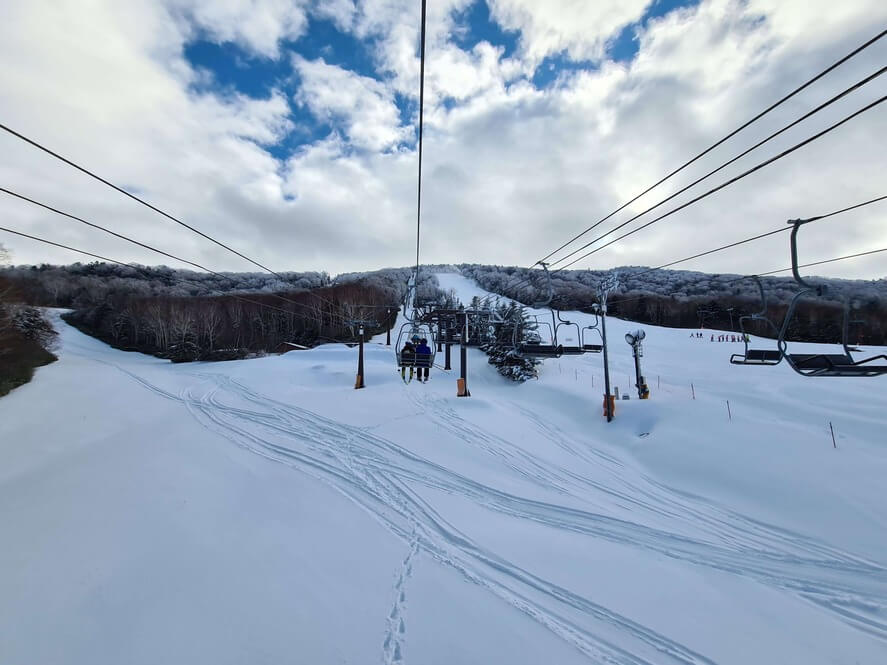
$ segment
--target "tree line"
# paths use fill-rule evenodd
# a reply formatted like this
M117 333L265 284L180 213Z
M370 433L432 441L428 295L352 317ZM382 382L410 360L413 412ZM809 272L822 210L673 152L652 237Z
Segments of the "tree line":
M646 268L619 268L620 288L609 296L608 313L619 318L661 326L687 328L701 327L738 332L739 318L760 311L763 305L755 281L736 275L715 275L686 271L658 270L646 272ZM850 304L850 342L877 345L887 345L887 280L845 280L816 278L815 282L827 286L823 298L806 298L801 301L787 331L788 340L835 343L841 340L845 302ZM486 289L528 304L544 300L547 294L547 283L541 271L520 268L474 265L463 265L461 271ZM576 270L553 273L551 277L555 298L551 304L559 309L588 311L598 300L597 287L611 271ZM767 297L767 317L777 325L781 325L791 299L798 290L796 282L788 277L764 277L762 281ZM774 336L766 324L756 323L748 327L747 332L764 336Z
M16 290L14 284L0 273L0 396L6 395L9 391L28 382L32 376L35 368L51 363L57 359L52 352L55 342L56 333L39 309L21 303L23 297ZM7 260L7 254L0 244L0 266Z
M75 327L118 348L143 352L177 361L233 359L333 341L356 342L359 329L356 321L366 321L365 332L367 336L383 332L394 324L412 269L392 269L343 275L333 280L325 272L281 273L281 278L260 273L228 273L216 275L166 267L122 266L98 262L85 264L6 267L0 271L0 278L15 292L14 302L74 309L63 317ZM440 295L436 277L428 271L421 272L418 293L422 298L433 299Z
M180 362L200 360L226 360L296 348L286 344L310 347L327 342L357 342L359 330L356 320L373 321L364 331L367 336L383 332L394 323L397 313L396 304L388 311L396 294L373 285L352 283L301 292L287 292L275 295L265 294L183 297L167 296L135 297L128 295L111 297L101 304L76 310L64 316L65 320L82 331L121 349L138 351Z

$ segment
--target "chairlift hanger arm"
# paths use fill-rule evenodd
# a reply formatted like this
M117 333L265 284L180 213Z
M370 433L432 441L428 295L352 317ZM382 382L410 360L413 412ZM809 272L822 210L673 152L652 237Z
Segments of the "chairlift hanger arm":
M792 225L790 240L790 246L793 278L804 288L807 289L815 290L818 295L822 295L825 289L824 285L813 285L805 281L801 276L799 272L797 245L797 237L799 229L802 225L818 220L818 216L813 218L789 220L787 223Z

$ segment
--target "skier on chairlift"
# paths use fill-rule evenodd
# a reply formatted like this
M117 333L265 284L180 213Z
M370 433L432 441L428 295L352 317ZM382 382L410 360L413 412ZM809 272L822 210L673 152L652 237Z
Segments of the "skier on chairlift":
M428 340L425 338L421 338L415 350L417 359L430 359L432 352L431 348L428 345ZM420 381L427 382L429 378L430 367L426 366L424 367L420 366L418 369L418 377ZM423 369L424 371L424 379L423 376Z
M416 352L415 346L412 341L407 341L404 345L403 349L401 352L401 371L402 379L406 382L406 372L407 366L409 366L410 376L410 380L412 380L414 372L414 367Z

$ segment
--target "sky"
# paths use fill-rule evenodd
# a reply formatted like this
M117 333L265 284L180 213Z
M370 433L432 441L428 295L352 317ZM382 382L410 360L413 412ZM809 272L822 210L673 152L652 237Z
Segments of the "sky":
M41 143L274 270L324 270L331 273L409 265L415 260L420 1L416 0L34 0L0 3L0 123ZM838 3L822 0L428 0L420 257L423 263L475 263L529 266L887 27L887 4L877 0ZM575 264L576 268L604 269L621 265L658 265L783 226L788 219L818 215L887 194L887 104L862 114L821 138L723 190ZM5 133L0 131L0 186L217 270L252 270L256 267ZM883 66L887 59L886 37L603 224L575 245L583 244L639 213ZM128 262L178 264L0 192L0 225ZM801 261L816 261L887 246L887 201L805 227L800 237ZM791 147L887 94L887 77L879 77L658 209L662 213ZM677 266L719 273L755 273L789 265L788 237L781 235ZM0 239L16 264L89 260L74 254L1 232ZM867 279L887 277L887 253L819 267L816 274ZM647 214L624 231L653 218Z

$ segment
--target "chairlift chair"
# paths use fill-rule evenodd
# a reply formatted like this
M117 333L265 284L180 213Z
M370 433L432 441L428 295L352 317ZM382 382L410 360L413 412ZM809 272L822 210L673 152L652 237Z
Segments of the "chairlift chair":
M599 328L600 320L596 308L593 312L596 321L592 324L584 327L581 332L582 333L581 340L583 350L587 353L601 353L603 350L603 337ZM596 341L590 341L586 336L586 331L589 331L589 336ZM600 343L596 342L600 339Z
M776 349L749 349L749 338L745 325L747 321L764 321L773 333L774 338L778 338L779 330L776 326L767 316L767 305L766 294L759 276L752 276L756 283L761 297L762 306L760 311L747 315L740 316L739 325L744 345L744 353L731 355L730 362L737 365L776 365L780 363L783 355L778 345Z
M410 367L417 368L431 368L436 354L436 339L433 326L427 323L408 323L402 325L398 334L395 350L396 359L398 368ZM403 345L415 336L427 339L431 353L417 353L404 357L403 352Z
M588 326L583 329L583 348L586 353L601 353L603 350L603 339L599 329L593 326ZM600 343L586 341L585 330L594 331L597 335L596 339L600 339Z
M552 310L556 315L558 321L555 327L555 342L557 342L557 331L563 327L575 328L576 332L576 345L571 345L561 344L563 355L582 355L586 352L582 338L582 332L580 326L576 323L563 319L559 310Z
M513 346L517 354L521 356L535 358L559 358L564 352L563 347L557 343L556 332L557 325L552 314L552 323L540 321L537 315L533 315L537 327L542 325L548 328L550 343L546 344L539 341L529 341L525 339L518 339L518 331L522 328L520 319L515 319L515 323L513 335ZM550 274L546 263L540 262L546 278L546 296L544 300L533 303L533 308L540 309L548 307L554 295Z
M887 355L882 354L859 360L854 359L848 347L849 309L849 302L845 304L844 317L842 329L842 345L843 353L788 353L786 338L788 328L800 299L809 294L814 294L820 298L826 290L826 285L814 285L807 282L800 276L798 268L797 245L797 236L800 226L812 220L798 220L789 221L793 226L791 234L791 252L793 277L803 289L793 297L778 335L779 349L791 368L803 376L814 377L869 377L887 374Z
M521 321L516 318L513 334L513 346L517 354L521 356L539 358L559 358L563 353L563 349L557 342L555 335L555 329L551 324L546 321L539 321L538 316L532 315L535 320L536 327L543 326L548 329L550 343L544 343L540 335L533 330L533 339L527 339L527 335L518 340L518 334L521 329Z

